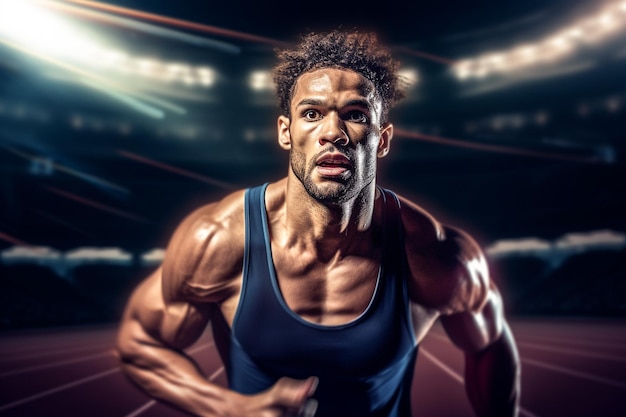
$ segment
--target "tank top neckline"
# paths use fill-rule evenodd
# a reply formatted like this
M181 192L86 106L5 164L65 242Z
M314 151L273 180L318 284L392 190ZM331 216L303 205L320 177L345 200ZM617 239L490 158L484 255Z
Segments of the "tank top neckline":
M269 183L264 183L260 193L261 205L261 216L266 259L274 296L284 312L297 322L305 326L320 330L326 330L330 331L343 329L357 325L367 316L376 300L377 300L381 291L381 279L384 275L384 267L386 259L386 251L383 247L382 250L375 287L368 303L364 310L355 318L344 323L333 325L319 324L304 319L290 308L287 304L279 287L271 249L271 244L267 214L267 208L265 204L265 195L266 189ZM385 242L386 227L385 219L387 215L385 208L386 197L384 191L379 187L377 187L383 200L383 220L381 223L382 232L381 241Z

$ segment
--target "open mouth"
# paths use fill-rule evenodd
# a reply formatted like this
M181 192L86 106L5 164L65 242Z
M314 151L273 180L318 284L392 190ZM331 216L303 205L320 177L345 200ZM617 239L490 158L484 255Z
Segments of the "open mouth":
M324 176L339 176L352 169L352 165L349 159L345 155L337 153L326 153L319 158L316 162L318 172Z

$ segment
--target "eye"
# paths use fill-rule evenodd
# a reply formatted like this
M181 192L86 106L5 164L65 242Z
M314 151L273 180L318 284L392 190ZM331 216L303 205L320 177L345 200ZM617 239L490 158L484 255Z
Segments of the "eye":
M367 123L369 120L367 115L362 112L357 110L352 110L354 111L350 111L347 115L347 121L361 123Z
M313 109L309 109L303 112L303 117L307 120L317 120L321 119L321 113L318 111Z

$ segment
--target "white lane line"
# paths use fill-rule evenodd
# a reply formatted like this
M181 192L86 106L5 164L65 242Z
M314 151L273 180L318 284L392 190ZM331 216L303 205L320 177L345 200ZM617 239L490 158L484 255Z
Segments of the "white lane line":
M214 380L217 376L225 370L223 366L219 368L207 379L210 381Z
M617 349L621 351L624 351L625 344L615 343L611 341L594 341L583 339L574 339L565 337L543 336L532 333L525 334L521 332L517 332L513 328L513 335L517 343L534 343L532 342L544 343L574 345L578 345L583 348L588 347L608 349ZM440 330L441 331L432 331L428 334L441 339L449 340L444 331Z
M579 356L622 362L626 362L626 357L608 354L597 353L576 349L571 349L563 347L547 346L541 344L516 340L517 346L524 346L535 349ZM449 340L445 335L433 334L433 336L439 339L449 341Z
M6 372L0 374L0 378L17 375L25 373L47 369L61 366L83 362L107 356L114 356L112 351L108 351L103 353L81 357L73 359L51 363L43 365L29 367Z
M626 383L620 381L602 377L596 375L559 366L553 365L547 363L526 358L521 358L522 363L527 363L535 366L573 376L593 381L602 383L626 390Z
M459 374L437 359L434 355L430 354L427 350L422 347L419 350L420 354L423 353L426 357L458 382L462 384L464 383L464 378Z
M206 343L201 345L197 347L186 352L188 354L192 354L197 353L197 352L213 345L214 345L214 342L208 342Z
M23 338L27 338L32 340L20 342L20 336L16 335L11 337L3 338L0 344L2 347L0 351L3 355L17 352L36 351L52 347L61 349L73 346L77 344L85 345L85 341L92 343L102 344L115 339L115 333L110 334L99 332L89 332L66 335L62 331L60 333L43 337L24 335Z
M136 417L149 409L156 404L157 404L157 401L153 400L151 400L146 403L140 407L124 417ZM213 373L208 379L210 381L214 380L220 373L224 371L224 367L222 366Z
M524 341L528 340L543 343L550 342L555 344L578 345L584 347L590 347L606 349L617 349L623 351L625 346L624 344L602 341L593 341L582 339L577 339L561 337L540 336L533 334L524 335L513 332L516 341L524 340Z
M155 400L151 400L146 403L129 414L128 414L124 417L135 417L146 411L156 404L157 403Z
M578 356L601 359L611 361L626 362L626 357L608 354L604 354L596 353L575 349L562 348L545 346L540 344L527 342L523 342L517 341L517 346L523 346L538 350L551 351L564 354L568 354Z
M424 353L426 357L438 366L445 372L452 377L458 382L464 385L464 377L455 371L450 368L442 362L440 361L433 355L427 351L422 347L420 347L419 353ZM527 417L540 417L528 410L520 406L519 409L520 414Z
M120 367L117 367L112 369L77 380L27 397L21 399L4 405L0 405L0 412L41 398L91 381L120 371ZM213 341L200 346L189 352L196 352L214 344Z
M50 349L46 348L43 352L20 354L15 352L12 354L0 355L0 362L12 362L20 360L44 357L80 351L89 350L100 350L104 346L112 346L112 343L108 342L109 343L102 343L85 346L70 348L58 348Z
M96 374L92 375L88 377L80 379L70 383L59 386L19 400L0 406L0 411L4 411L29 402L67 389L77 386L90 381L95 380L120 371L119 367Z

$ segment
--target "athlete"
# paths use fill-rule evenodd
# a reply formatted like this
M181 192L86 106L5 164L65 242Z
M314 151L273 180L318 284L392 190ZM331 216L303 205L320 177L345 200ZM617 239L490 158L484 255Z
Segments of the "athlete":
M438 319L454 344L465 352L465 388L477 416L517 416L520 390L519 360L515 344L504 315L501 297L489 274L484 256L476 242L464 232L441 223L418 205L376 184L377 159L388 155L394 130L388 118L390 110L406 93L397 72L399 64L373 33L334 31L303 36L297 48L280 51L273 76L282 113L277 120L278 145L290 154L286 178L235 192L221 200L195 210L182 221L170 241L162 265L133 291L120 326L117 348L124 373L151 396L195 416L281 416L402 417L411 415L410 392L419 343ZM227 374L228 388L211 382L184 350L198 339L209 323Z

